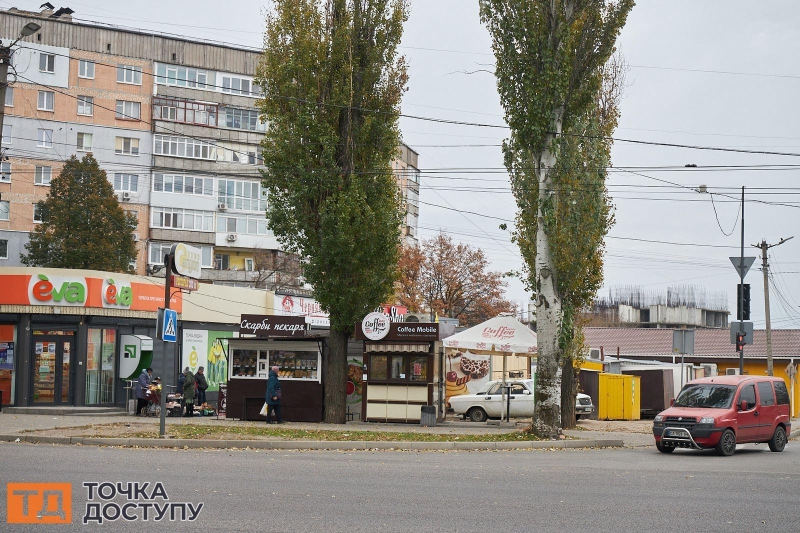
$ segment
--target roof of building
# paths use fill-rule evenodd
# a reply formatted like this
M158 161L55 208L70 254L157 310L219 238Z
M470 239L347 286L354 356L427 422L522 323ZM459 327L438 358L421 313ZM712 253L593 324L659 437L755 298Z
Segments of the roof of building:
M674 356L672 349L673 336L672 329L620 328L584 328L585 343L588 348L603 348L606 355L616 355L619 348L619 355L625 357L638 356ZM738 356L734 346L730 341L730 331L726 329L696 329L695 334L695 345L694 354L698 356L728 358ZM800 329L779 329L772 331L772 351L775 358L800 357ZM757 330L753 332L754 344L745 346L744 353L746 358L766 358L766 330Z

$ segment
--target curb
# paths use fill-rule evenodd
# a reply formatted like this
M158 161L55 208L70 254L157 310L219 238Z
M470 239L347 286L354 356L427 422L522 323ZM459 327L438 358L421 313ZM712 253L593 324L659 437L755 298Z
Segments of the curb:
M254 449L277 450L332 450L355 451L394 450L417 451L421 450L490 451L506 451L519 450L624 447L624 441L619 439L500 442L429 442L401 441L396 442L376 441L299 441L227 440L166 439L66 437L25 435L0 435L0 442L24 442L34 444L43 444L107 446L189 449Z

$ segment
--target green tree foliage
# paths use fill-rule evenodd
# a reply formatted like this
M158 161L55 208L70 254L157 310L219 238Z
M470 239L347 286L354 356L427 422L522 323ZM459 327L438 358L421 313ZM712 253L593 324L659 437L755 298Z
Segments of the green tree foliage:
M399 105L407 80L405 60L397 52L407 14L406 0L279 0L267 18L264 56L256 77L265 89L265 98L259 105L269 127L262 145L266 170L263 182L269 196L267 215L270 227L285 248L302 258L305 278L314 288L315 297L330 314L331 334L325 368L325 421L344 424L346 416L347 341L356 323L392 295L398 257L399 230L402 217L401 198L389 164L399 155L400 136L398 127Z
M519 211L516 236L530 272L529 283L536 299L539 346L538 350L536 408L531 430L541 437L556 437L561 424L561 378L565 352L574 352L576 303L581 301L601 274L602 256L600 249L609 222L607 201L600 175L593 179L587 175L606 165L595 166L592 161L602 157L605 148L601 143L591 147L591 133L601 129L593 114L602 87L604 66L613 52L617 36L634 4L633 0L480 0L481 17L491 33L496 61L497 86L511 132L510 138L504 142L504 153ZM578 191L593 188L597 193L579 197Z
M28 266L60 268L89 269L123 273L131 271L130 263L136 259L136 250L133 233L137 226L136 217L128 214L121 208L111 184L95 159L89 153L80 160L73 156L67 161L59 175L52 180L48 197L39 204L41 221L30 234L30 240L26 245L27 255L20 255L22 263Z

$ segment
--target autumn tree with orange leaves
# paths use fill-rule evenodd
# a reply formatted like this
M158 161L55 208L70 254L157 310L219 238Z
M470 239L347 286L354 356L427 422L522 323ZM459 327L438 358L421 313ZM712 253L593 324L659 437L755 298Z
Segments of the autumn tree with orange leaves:
M451 237L440 234L436 237L423 241L420 246L408 246L402 250L399 265L399 280L396 285L396 299L398 304L405 306L412 312L428 312L459 319L460 325L471 326L493 317L502 312L516 312L514 304L503 297L507 283L503 281L501 273L488 271L489 263L482 250L460 243L454 243Z

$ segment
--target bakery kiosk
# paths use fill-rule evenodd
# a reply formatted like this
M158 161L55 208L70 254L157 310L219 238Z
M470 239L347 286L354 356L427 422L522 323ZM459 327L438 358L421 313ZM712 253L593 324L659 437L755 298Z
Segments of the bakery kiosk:
M239 338L229 339L227 402L226 417L247 420L265 420L259 413L265 400L268 375L271 367L277 366L282 390L281 406L283 419L287 421L320 423L323 416L322 357L327 333L320 331L315 335L310 333L303 317L264 315L241 315Z
M439 359L439 323L418 323L392 322L384 313L376 312L368 314L355 329L355 339L363 341L363 359L364 365L362 411L366 422L397 422L420 423L422 406L440 405L441 363Z

